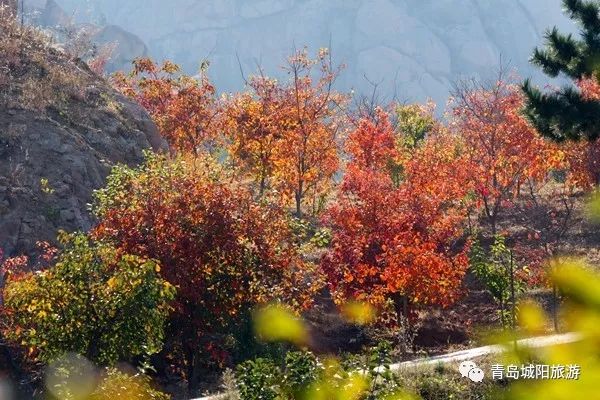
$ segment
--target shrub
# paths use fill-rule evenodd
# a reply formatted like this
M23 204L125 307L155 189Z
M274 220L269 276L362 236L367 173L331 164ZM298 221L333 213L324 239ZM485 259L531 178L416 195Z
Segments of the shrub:
M238 366L236 370L236 375L237 385L241 400L273 400L278 398L277 386L281 381L281 372L270 359L257 358L259 359L246 361Z
M123 253L102 242L92 242L82 234L62 234L59 238L64 247L55 264L44 271L28 273L13 271L9 276L4 292L6 327L3 333L8 340L28 347L31 357L46 362L53 361L67 352L82 354L92 361L105 365L112 365L119 361L130 360L134 357L153 354L161 350L164 337L164 324L169 308L168 304L174 297L174 288L158 276L159 264L152 260Z
M312 384L318 379L320 370L319 369L316 357L310 352L295 351L287 353L285 359L285 372L284 383L289 393L296 394L303 392L308 386Z
M89 400L111 400L115 399L138 400L170 400L170 396L160 391L153 388L151 380L148 376L141 374L131 375L114 368L110 368L106 370L104 378L91 396Z

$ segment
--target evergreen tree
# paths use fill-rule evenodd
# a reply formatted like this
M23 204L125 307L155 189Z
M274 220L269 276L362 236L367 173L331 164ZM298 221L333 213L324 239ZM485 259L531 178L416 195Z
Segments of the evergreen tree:
M546 42L544 48L536 48L530 61L541 68L547 76L556 77L561 74L575 81L584 78L590 78L600 81L600 2L585 0L562 0L566 14L581 27L580 38L574 38L573 35L560 33L556 27L546 32L545 36ZM527 79L522 86L526 97L525 115L543 135L557 141L587 139L594 140L600 136L600 101L585 98L574 85L566 86L555 92L546 93L531 85Z

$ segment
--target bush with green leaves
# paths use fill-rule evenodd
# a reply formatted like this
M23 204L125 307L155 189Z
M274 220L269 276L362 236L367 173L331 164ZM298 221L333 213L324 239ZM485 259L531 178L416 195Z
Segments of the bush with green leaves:
M400 389L398 376L391 371L390 366L392 362L391 355L392 347L389 342L382 342L369 350L367 354L349 356L343 364L331 363L332 360L319 360L312 352L302 351L293 351L286 354L282 369L273 360L261 358L251 361L247 361L238 366L236 372L236 382L241 400L276 399L283 400L310 399L317 393L325 399L345 392L350 385L360 386L360 400L376 400L397 393Z
M483 248L479 242L475 240L471 248L470 259L471 269L475 275L486 287L490 293L499 304L501 321L503 327L509 326L514 328L514 319L516 311L516 298L525 288L524 282L520 277L519 272L527 272L527 267L521 267L517 266L511 249L506 245L505 238L498 234L495 239L488 252Z
M15 272L10 275L3 292L6 327L3 333L8 340L28 348L30 356L39 361L50 362L67 353L77 353L100 365L113 365L121 361L130 361L139 356L146 356L159 352L163 345L165 323L175 292L175 288L159 276L160 265L152 260L122 253L106 243L90 241L84 234L62 234L59 238L64 248L59 254L55 264L45 270L37 272Z
M312 352L294 351L286 353L285 362L285 372L283 382L287 392L293 396L302 393L319 378L320 370L317 359Z
M282 381L281 370L276 366L272 360L262 358L258 358L254 360L249 360L237 366L236 371L236 382L241 400L273 400L278 398L278 386Z
M318 248L325 248L329 246L331 242L332 238L332 231L328 228L321 228L317 229L313 236L310 240L311 244Z

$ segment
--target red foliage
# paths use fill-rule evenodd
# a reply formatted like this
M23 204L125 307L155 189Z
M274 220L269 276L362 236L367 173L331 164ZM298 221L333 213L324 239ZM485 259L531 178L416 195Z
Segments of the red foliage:
M300 310L310 304L314 281L304 277L312 271L301 259L292 242L287 220L281 210L265 203L255 203L248 191L229 182L221 182L210 167L198 160L174 161L152 157L142 169L113 174L106 189L99 194L99 205L97 212L102 220L92 233L95 238L109 239L126 252L160 260L162 277L177 287L176 311L171 323L173 339L183 347L183 362L192 365L199 359L198 352L207 343L218 343L222 334L233 331L232 325L243 323L245 314L255 305L281 299Z
M148 111L173 150L180 152L192 152L197 154L210 147L218 132L220 110L216 98L216 91L203 70L199 77L192 77L181 74L179 66L168 61L158 66L148 58L134 60L134 68L130 76L119 73L114 76L113 81L115 86L126 95L134 99Z
M377 124L371 120L362 120L356 130L349 135L347 148L352 158L349 164L336 203L328 210L327 221L333 229L333 242L331 250L323 258L322 267L326 274L336 301L341 302L350 299L366 300L378 304L405 295L411 303L448 305L456 299L467 264L466 248L457 243L462 231L460 227L466 213L461 204L467 189L462 180L463 162L456 154L451 137L441 132L429 138L410 154L400 154L395 145L394 133L387 116L378 110ZM393 162L401 162L402 178L398 185L392 178Z
M506 203L517 196L522 185L529 181L535 183L545 180L551 167L556 166L559 158L555 151L555 147L541 138L521 114L523 103L523 95L518 87L499 80L492 88L472 88L463 92L456 100L452 110L453 118L453 127L463 140L472 182L479 204L483 210L494 235L498 217Z

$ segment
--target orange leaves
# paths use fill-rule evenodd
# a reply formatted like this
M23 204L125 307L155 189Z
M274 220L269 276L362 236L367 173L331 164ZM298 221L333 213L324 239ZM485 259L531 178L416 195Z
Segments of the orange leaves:
M230 152L243 171L253 178L260 194L269 189L275 189L288 199L294 199L298 216L307 196L318 197L329 189L329 184L339 165L338 147L341 128L339 111L346 99L332 90L332 85L339 71L332 69L327 51L322 50L314 60L310 58L306 50L301 50L292 55L284 69L290 77L287 81L281 82L262 76L252 78L249 82L249 92L232 97L226 105L224 113L231 143Z
M462 139L471 177L471 183L494 233L498 215L501 211L503 202L511 200L517 195L519 188L527 182L535 184L545 180L551 168L556 167L556 147L542 139L521 114L523 103L523 96L518 87L499 80L492 88L478 87L470 87L460 92L455 101L452 111L452 125L456 133Z
M180 67L168 61L159 66L149 59L143 58L135 61L133 71L128 76L118 72L113 78L115 87L129 97L134 99L146 108L173 150L181 152L189 152L198 153L207 148L216 137L218 130L220 111L216 97L216 91L206 75L206 71L202 70L199 77L192 77L180 74Z
M463 180L466 175L464 163L456 151L457 141L441 131L424 139L420 146L400 155L405 150L395 148L396 139L388 117L383 111L377 110L378 118L362 120L348 138L347 148L352 158L348 166L338 197L327 213L327 222L332 226L333 236L332 249L322 258L322 267L328 278L335 297L339 301L355 298L363 298L374 303L400 295L408 297L413 303L449 305L456 297L467 265L465 249L456 243L462 232L461 225L466 214L462 202L468 190ZM394 181L393 169L389 167L402 158L402 179Z

